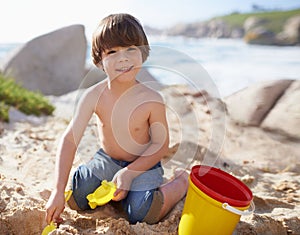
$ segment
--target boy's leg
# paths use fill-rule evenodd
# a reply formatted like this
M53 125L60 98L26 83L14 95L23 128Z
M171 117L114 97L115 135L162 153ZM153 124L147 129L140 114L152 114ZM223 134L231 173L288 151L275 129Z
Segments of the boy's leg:
M188 187L188 179L189 175L187 171L182 170L178 170L174 172L175 175L174 179L170 180L169 182L165 184L160 187L160 191L162 192L164 202L160 211L159 217L159 221L160 220L165 217L168 213L185 195L187 191Z
M163 197L162 193L158 190L159 186L163 183L163 170L160 162L157 165L135 178L132 183L130 191L128 193L126 198L122 200L123 207L128 216L129 223L146 222L150 224L158 222L159 212L161 210L163 203Z
M141 191L130 191L127 196L127 198L123 200L123 205L128 217L130 223L143 222L150 224L156 223L160 220L167 215L167 214L176 204L180 200L184 197L187 191L188 185L188 178L189 174L185 170L175 171L175 177L167 183L156 189Z
M133 224L137 222L146 222L150 224L156 223L159 219L159 215L158 211L160 211L162 207L163 201L163 197L161 192L157 189L151 189L153 190L141 191L130 191L127 196L122 202L123 207L128 217L129 222Z
M160 213L159 213L163 207L164 201L164 197L162 193L158 188L157 190L153 192L153 199L150 207L142 222L147 222L145 223L152 224L157 223L160 219Z
M71 188L73 192L68 202L69 208L76 210L82 210L91 209L86 198L87 195L94 192L101 184L102 180L106 180L110 181L114 175L121 167L116 164L107 156L100 150L94 155L93 159L86 164L78 167L73 176L71 184Z
M82 165L77 168L77 169L74 174L72 180L72 185L71 190L72 188L72 194L68 202L67 203L71 209L78 210L85 210L90 208L87 201L86 196L91 193L95 191L96 188L100 186L102 179L100 179L93 174L91 169L86 166L88 165Z

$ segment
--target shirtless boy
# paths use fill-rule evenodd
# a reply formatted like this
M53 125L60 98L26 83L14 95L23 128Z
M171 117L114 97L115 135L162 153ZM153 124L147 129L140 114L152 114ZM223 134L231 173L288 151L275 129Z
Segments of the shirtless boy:
M114 14L106 17L102 20L93 35L92 48L93 63L99 68L104 70L107 75L106 79L87 89L80 100L74 116L63 135L58 148L55 172L55 185L46 207L46 220L48 224L52 221L58 222L62 220L60 216L64 209L65 202L64 193L77 148L92 115L96 114L99 122L98 128L101 148L87 164L79 166L72 178L72 189L73 193L68 203L72 209L81 210L90 209L86 196L100 186L102 180L113 181L117 187L113 200L122 202L122 206L128 217L130 223L142 222L155 223L164 217L186 193L188 185L187 173L179 175L169 182L163 185L163 171L160 160L167 153L169 141L168 125L166 118L166 112L162 97L156 92L136 80L136 76L140 70L143 63L148 57L150 48L144 31L138 20L128 14Z

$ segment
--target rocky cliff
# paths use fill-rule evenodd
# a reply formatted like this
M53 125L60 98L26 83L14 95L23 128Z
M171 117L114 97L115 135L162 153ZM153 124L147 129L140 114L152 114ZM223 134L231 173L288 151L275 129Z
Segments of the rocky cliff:
M245 42L250 44L273 45L283 46L300 45L300 10L295 10L282 15L278 12L263 14L236 14L223 17L217 17L207 21L184 24L178 24L164 31L165 35L178 36L182 36L198 38L208 37L211 38L243 38Z

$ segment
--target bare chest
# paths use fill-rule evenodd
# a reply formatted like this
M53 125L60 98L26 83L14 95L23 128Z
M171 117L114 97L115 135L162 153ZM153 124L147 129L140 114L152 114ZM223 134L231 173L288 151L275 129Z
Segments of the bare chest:
M136 142L143 144L149 142L149 124L150 110L148 102L142 102L138 103L130 100L125 101L113 100L107 100L103 99L99 104L96 110L100 121L100 128L103 135L107 137L112 136L124 139L132 139Z

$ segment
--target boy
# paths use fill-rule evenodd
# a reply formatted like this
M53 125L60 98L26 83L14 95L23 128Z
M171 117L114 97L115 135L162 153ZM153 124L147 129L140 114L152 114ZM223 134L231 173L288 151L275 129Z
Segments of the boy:
M185 194L187 190L187 173L181 174L169 183L163 185L163 172L160 161L167 151L169 142L169 136L165 108L162 98L158 93L137 81L136 76L140 70L143 63L148 57L150 48L144 31L137 19L127 14L114 14L103 19L93 35L92 48L93 63L107 74L107 79L87 89L79 102L75 115L64 133L58 149L56 166L55 187L46 206L46 220L48 224L50 221L61 222L60 215L63 211L65 202L64 193L78 144L93 113L97 116L101 148L87 164L79 167L72 178L72 189L73 193L68 203L72 209L81 210L89 209L88 202L86 196L100 186L102 180L113 181L117 187L113 200L122 201L122 205L128 216L130 223L142 222L155 223L164 217Z

